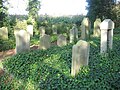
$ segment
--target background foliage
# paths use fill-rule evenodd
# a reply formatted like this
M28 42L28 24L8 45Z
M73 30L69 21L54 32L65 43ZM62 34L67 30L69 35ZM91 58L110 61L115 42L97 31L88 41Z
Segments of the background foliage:
M120 4L116 4L116 0L86 0L86 2L88 2L87 10L88 10L87 16L91 19L92 23L94 22L96 18L101 18L99 19L103 20L108 18L113 20L114 21L118 20L119 18L118 13L116 13L120 11L120 9L115 8L120 6Z

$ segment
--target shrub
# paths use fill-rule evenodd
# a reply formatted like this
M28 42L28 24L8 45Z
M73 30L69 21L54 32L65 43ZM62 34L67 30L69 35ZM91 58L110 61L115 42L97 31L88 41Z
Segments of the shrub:
M0 38L0 51L3 51L15 48L15 40L10 39L8 40L1 40Z
M14 28L17 29L22 30L26 30L27 25L27 21L25 20L21 21L17 19L16 20L16 24Z

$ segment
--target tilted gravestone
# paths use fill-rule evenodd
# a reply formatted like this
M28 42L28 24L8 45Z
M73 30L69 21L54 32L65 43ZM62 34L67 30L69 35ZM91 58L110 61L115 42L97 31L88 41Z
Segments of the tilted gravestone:
M90 32L91 24L89 18L84 18L81 24L81 39L86 40L88 40L90 36Z
M39 29L40 33L40 37L44 36L45 34L45 27L41 26Z
M101 34L101 47L100 52L102 53L106 53L107 49L107 45L108 47L108 48L112 49L113 41L113 36L114 22L110 19L106 19L100 24ZM108 42L108 43L107 44L107 42Z
M33 25L28 25L27 27L27 31L30 35L32 38L33 34Z
M101 19L97 18L94 23L94 31L93 32L94 36L99 37L100 37L100 32L101 34L100 29Z
M50 48L51 44L50 35L45 35L47 34L43 35L44 36L40 37L40 42L39 49L44 49L45 50L49 48Z
M24 51L29 51L30 49L30 36L28 32L24 30L21 30L15 33L16 43L16 53L20 53Z
M8 31L7 27L3 27L1 28L0 29L0 39L7 40L8 38Z
M80 68L83 66L87 66L88 64L89 56L89 52L90 46L88 42L81 40L79 40L76 45L73 45L72 50L72 64L71 71L71 75L74 76L78 73L79 73Z
M77 30L76 26L73 26L72 30L71 28L70 31L70 43L74 42L78 40L78 28Z
M56 25L52 25L52 28L53 34L57 34L57 26Z
M61 47L62 46L66 45L67 43L66 37L64 35L60 34L57 39L57 45Z

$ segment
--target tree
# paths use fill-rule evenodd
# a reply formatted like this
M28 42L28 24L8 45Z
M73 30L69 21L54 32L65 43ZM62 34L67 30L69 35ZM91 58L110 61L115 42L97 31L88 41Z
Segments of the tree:
M120 1L115 5L114 6L113 11L116 15L115 14L116 17L114 21L115 22L117 27L120 27Z
M116 2L116 0L86 0L86 1L88 4L87 8L88 10L88 14L87 14L90 19L94 22L94 21L96 18L100 18L102 20L108 18L112 18L110 19L116 18L114 16L115 14L112 9L113 9L114 6Z
M29 11L29 18L30 16L33 20L34 19L38 16L38 12L40 8L40 1L36 0L29 0L28 4L27 11Z
M7 7L5 7L4 3L8 1L5 0L0 0L0 26L1 28L4 24L5 20L7 16Z

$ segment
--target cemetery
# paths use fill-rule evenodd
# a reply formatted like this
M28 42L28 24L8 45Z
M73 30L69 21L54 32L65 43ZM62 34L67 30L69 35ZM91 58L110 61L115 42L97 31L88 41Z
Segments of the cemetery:
M0 90L119 90L120 88L120 29L120 23L115 21L119 19L108 18L104 18L104 19L96 17L93 22L89 16L80 15L72 16L55 17L47 16L39 16L35 18L35 19L27 16L23 17L24 16L17 16L11 15L9 17L9 21L6 26L0 22L0 81Z

